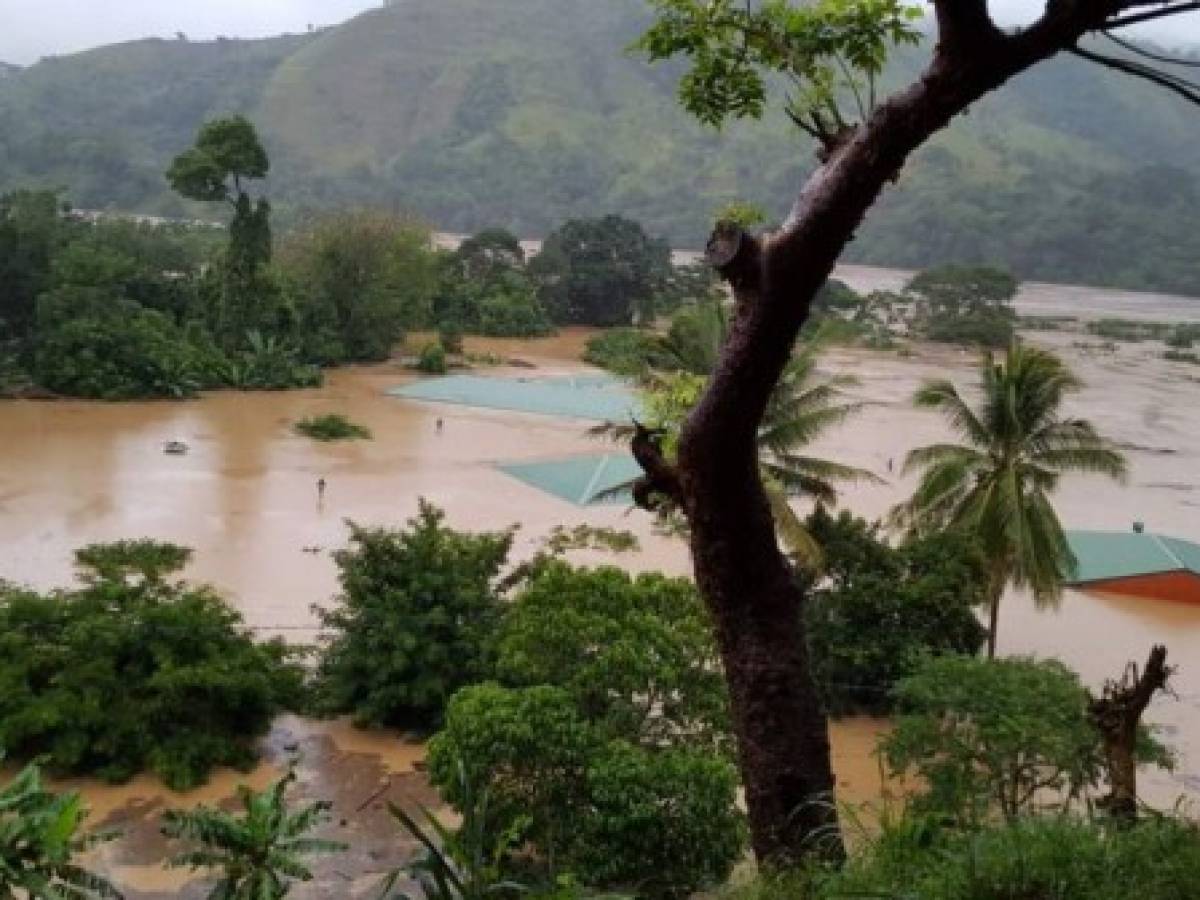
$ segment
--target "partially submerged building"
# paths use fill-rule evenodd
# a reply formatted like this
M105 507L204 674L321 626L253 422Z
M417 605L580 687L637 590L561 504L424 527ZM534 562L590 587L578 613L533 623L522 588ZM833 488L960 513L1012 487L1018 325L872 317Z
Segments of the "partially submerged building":
M1085 590L1112 594L1196 603L1200 603L1200 545L1182 539L1145 532L1138 523L1131 532L1069 531L1067 537L1078 564L1075 571L1067 581L1070 586Z

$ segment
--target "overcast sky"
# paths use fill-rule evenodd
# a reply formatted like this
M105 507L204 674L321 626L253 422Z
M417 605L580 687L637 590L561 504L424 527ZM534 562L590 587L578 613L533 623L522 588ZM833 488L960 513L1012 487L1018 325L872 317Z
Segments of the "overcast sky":
M340 22L367 8L381 5L380 0L0 0L0 61L28 64L44 55L67 53L103 44L149 36L173 37L179 31L194 39L210 39L217 36L253 37L305 30L309 24L324 25ZM1200 43L1200 14L1189 14L1162 26L1150 35L1172 45L1188 42ZM1046 0L993 0L993 7L1004 18L1013 22L1034 17ZM521 0L492 0L497 3Z

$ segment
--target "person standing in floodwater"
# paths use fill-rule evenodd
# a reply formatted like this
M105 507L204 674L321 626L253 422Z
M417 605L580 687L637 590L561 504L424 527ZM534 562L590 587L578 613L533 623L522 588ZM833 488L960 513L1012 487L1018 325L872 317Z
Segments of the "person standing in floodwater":
M319 505L323 502L326 486L326 480L322 477L320 477L317 482L317 496Z
M436 421L436 433L441 434L443 430L443 420L439 417Z

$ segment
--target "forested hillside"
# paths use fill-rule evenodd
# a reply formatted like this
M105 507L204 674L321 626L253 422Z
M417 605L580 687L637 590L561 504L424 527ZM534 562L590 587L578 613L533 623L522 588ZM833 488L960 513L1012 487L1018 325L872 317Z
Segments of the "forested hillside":
M169 192L161 173L206 117L240 111L258 122L275 165L269 191L285 220L309 208L349 204L386 205L416 211L444 230L469 231L494 223L537 237L567 217L620 212L683 245L700 244L714 209L734 199L754 200L780 216L813 157L783 116L714 132L693 124L674 103L675 70L651 66L624 51L646 20L640 0L402 0L324 32L259 41L141 41L48 60L0 78L0 188L60 185L77 204L178 214L190 211ZM1166 93L1074 60L1049 62L980 104L920 154L851 248L856 260L913 267L949 261L998 263L1026 277L1200 293L1200 232L1193 225L1200 188L1200 113ZM898 84L918 69L923 50L898 56L889 79Z

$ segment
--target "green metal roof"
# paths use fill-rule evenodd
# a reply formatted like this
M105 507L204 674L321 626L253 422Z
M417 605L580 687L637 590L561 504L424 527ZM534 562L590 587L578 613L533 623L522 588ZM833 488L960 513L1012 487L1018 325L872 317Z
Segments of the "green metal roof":
M498 469L532 486L579 506L608 503L630 502L630 494L616 490L641 475L641 470L628 453L574 457L536 462L497 465Z
M1200 576L1200 546L1180 539L1148 533L1124 532L1068 531L1067 538L1078 563L1077 569L1067 583L1078 584L1119 578L1179 571L1189 571Z
M455 375L421 380L386 392L400 398L604 421L628 421L636 412L636 397L628 387L606 375L588 375L558 378L505 378L470 375Z

